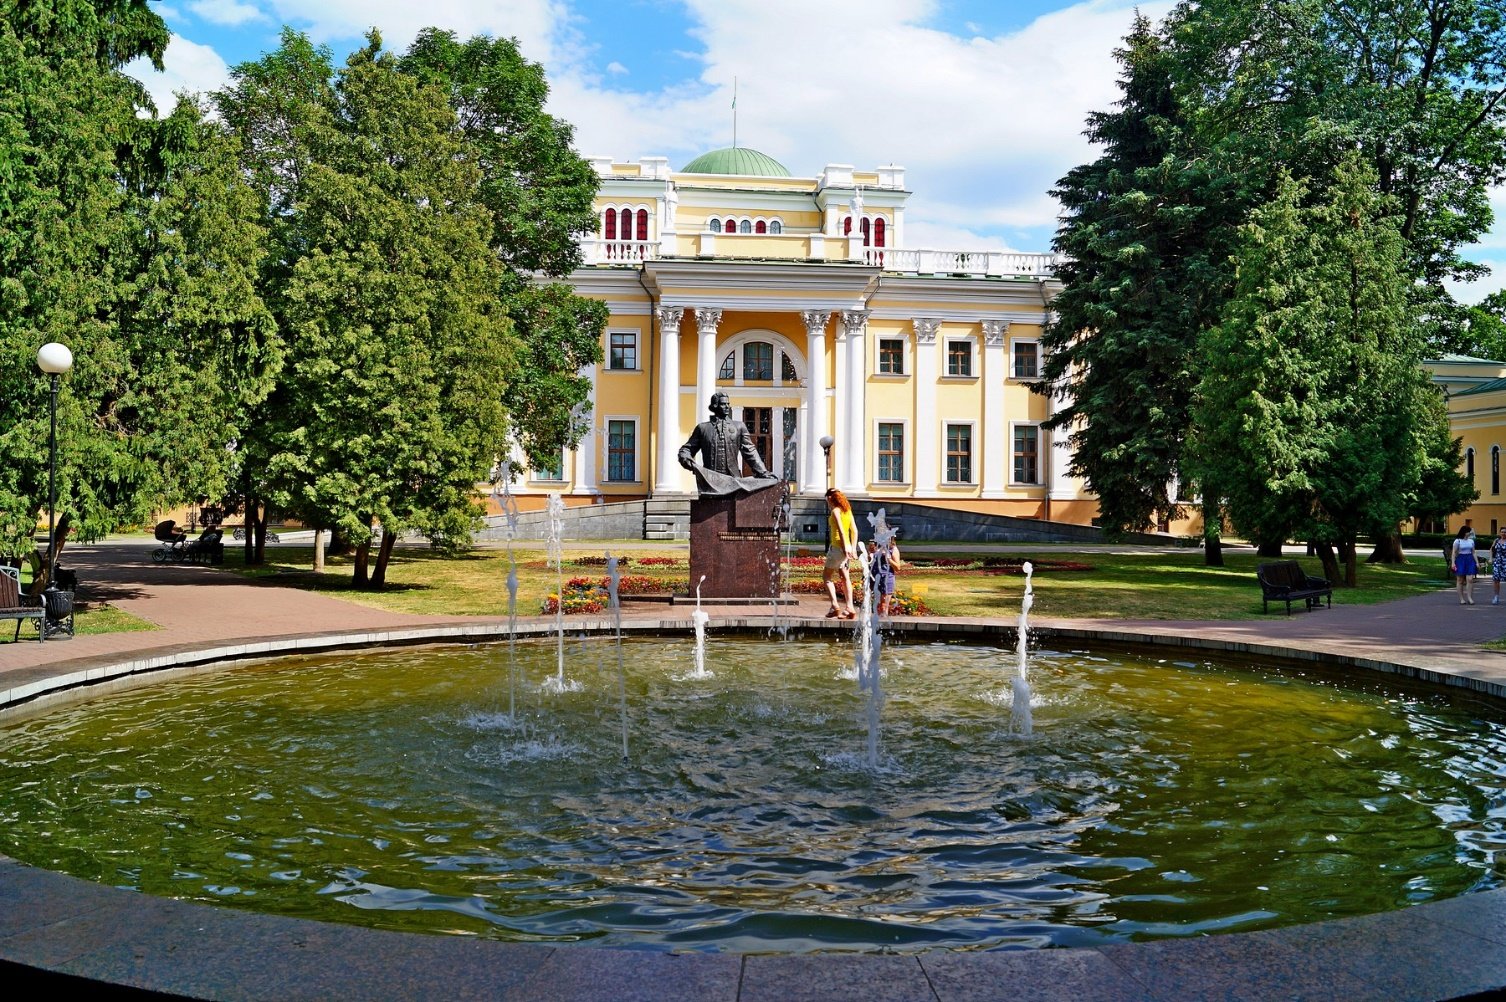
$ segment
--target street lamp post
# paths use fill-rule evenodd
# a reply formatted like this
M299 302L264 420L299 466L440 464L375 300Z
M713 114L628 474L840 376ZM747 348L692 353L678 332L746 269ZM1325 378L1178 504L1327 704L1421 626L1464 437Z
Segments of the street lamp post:
M831 449L834 443L833 437L829 435L824 435L819 438L818 443L823 449L825 459L826 479L826 486L830 490L832 483Z
M59 343L51 342L40 347L37 356L37 363L40 370L50 376L49 484L49 524L47 570L47 592L56 590L55 574L56 540L56 417L59 377L72 369L73 355L69 348Z

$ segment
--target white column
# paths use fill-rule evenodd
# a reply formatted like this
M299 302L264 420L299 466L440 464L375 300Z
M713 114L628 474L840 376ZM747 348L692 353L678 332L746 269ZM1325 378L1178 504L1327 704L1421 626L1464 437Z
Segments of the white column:
M914 374L915 386L915 440L911 445L914 455L915 482L914 491L917 496L933 497L938 489L940 478L941 429L936 411L937 371L937 336L942 321L931 318L913 318L912 323L916 337Z
M660 330L658 353L658 378L657 449L653 490L655 494L680 492L682 488L682 471L678 464L677 452L685 437L680 426L680 328L684 313L684 307L661 307L657 311Z
M1008 362L1005 346L1009 322L1001 320L983 320L982 325L984 340L982 367L983 393L982 428L982 498L1003 498L1005 494L1011 437L1005 413L1004 400Z
M819 439L827 434L825 332L830 316L830 311L811 310L800 313L807 335L807 380L802 405L801 426L800 487L803 494L823 494L826 487L824 452L819 444Z
M697 396L695 409L698 414L709 405L710 397L715 391L718 362L716 347L717 329L722 316L722 310L717 308L695 308L698 339L697 362Z
M845 311L840 315L846 344L845 375L838 385L847 387L842 412L844 418L839 467L838 486L847 494L866 492L865 462L866 458L865 424L866 370L865 337L868 311Z
M596 366L584 366L580 371L580 375L590 380L591 384L589 396L592 406L591 423L575 450L575 467L574 486L571 493L577 495L596 495L600 493L598 482L598 442L602 437L597 434L596 423L598 418L594 408L596 397Z

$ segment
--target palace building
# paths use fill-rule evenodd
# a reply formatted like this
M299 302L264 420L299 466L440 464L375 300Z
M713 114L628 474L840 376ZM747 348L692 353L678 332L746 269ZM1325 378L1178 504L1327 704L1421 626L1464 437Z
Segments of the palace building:
M696 488L676 456L716 390L726 390L770 469L782 472L800 498L819 498L830 482L855 499L917 503L979 513L1088 524L1097 506L1066 473L1065 455L1042 426L1054 401L1027 389L1040 368L1040 331L1059 284L1052 275L1053 254L915 249L905 239L907 191L904 168L884 165L868 172L833 163L814 176L794 176L780 162L749 148L728 148L702 155L675 172L662 156L629 163L593 157L600 180L597 234L582 241L585 263L569 278L578 293L609 305L602 363L586 372L593 385L590 433L553 468L530 470L514 488L526 508L548 493L561 493L577 504L689 498Z

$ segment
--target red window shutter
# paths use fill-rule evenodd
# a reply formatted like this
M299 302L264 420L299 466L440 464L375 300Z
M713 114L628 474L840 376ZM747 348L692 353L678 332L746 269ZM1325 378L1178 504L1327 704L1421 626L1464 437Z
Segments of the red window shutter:
M864 246L871 246L870 233L870 220L865 217L861 222L861 230Z
M736 232L736 221L729 218L725 223L725 232L731 234Z
M755 233L760 234L765 234L767 231L766 221L760 220L755 223Z
M610 208L606 210L604 236L605 240L610 241L615 240L616 236L616 210Z
M639 209L637 216L637 240L642 241L648 240L648 215L646 209Z
M885 247L885 239L886 225L884 219L880 218L874 220L874 234L873 245L877 247Z
M851 216L845 218L843 232L844 236L850 236L852 229L852 225L853 221Z

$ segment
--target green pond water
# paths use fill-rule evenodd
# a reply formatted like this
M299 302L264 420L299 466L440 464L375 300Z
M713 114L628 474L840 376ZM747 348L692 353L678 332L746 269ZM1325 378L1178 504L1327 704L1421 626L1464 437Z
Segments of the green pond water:
M653 949L818 952L1070 946L1258 929L1382 911L1498 885L1497 853L1506 845L1506 716L1492 705L1322 673L1227 663L1175 663L1125 653L1032 652L1033 735L1010 732L1010 650L948 643L886 645L880 762L868 766L865 702L852 677L852 645L712 636L706 678L692 678L693 641L675 638L623 642L624 687L612 641L569 642L564 693L541 685L556 672L554 643L295 659L190 678L74 706L0 729L0 851L34 864L153 894L384 928ZM621 695L625 695L629 754L622 758Z

